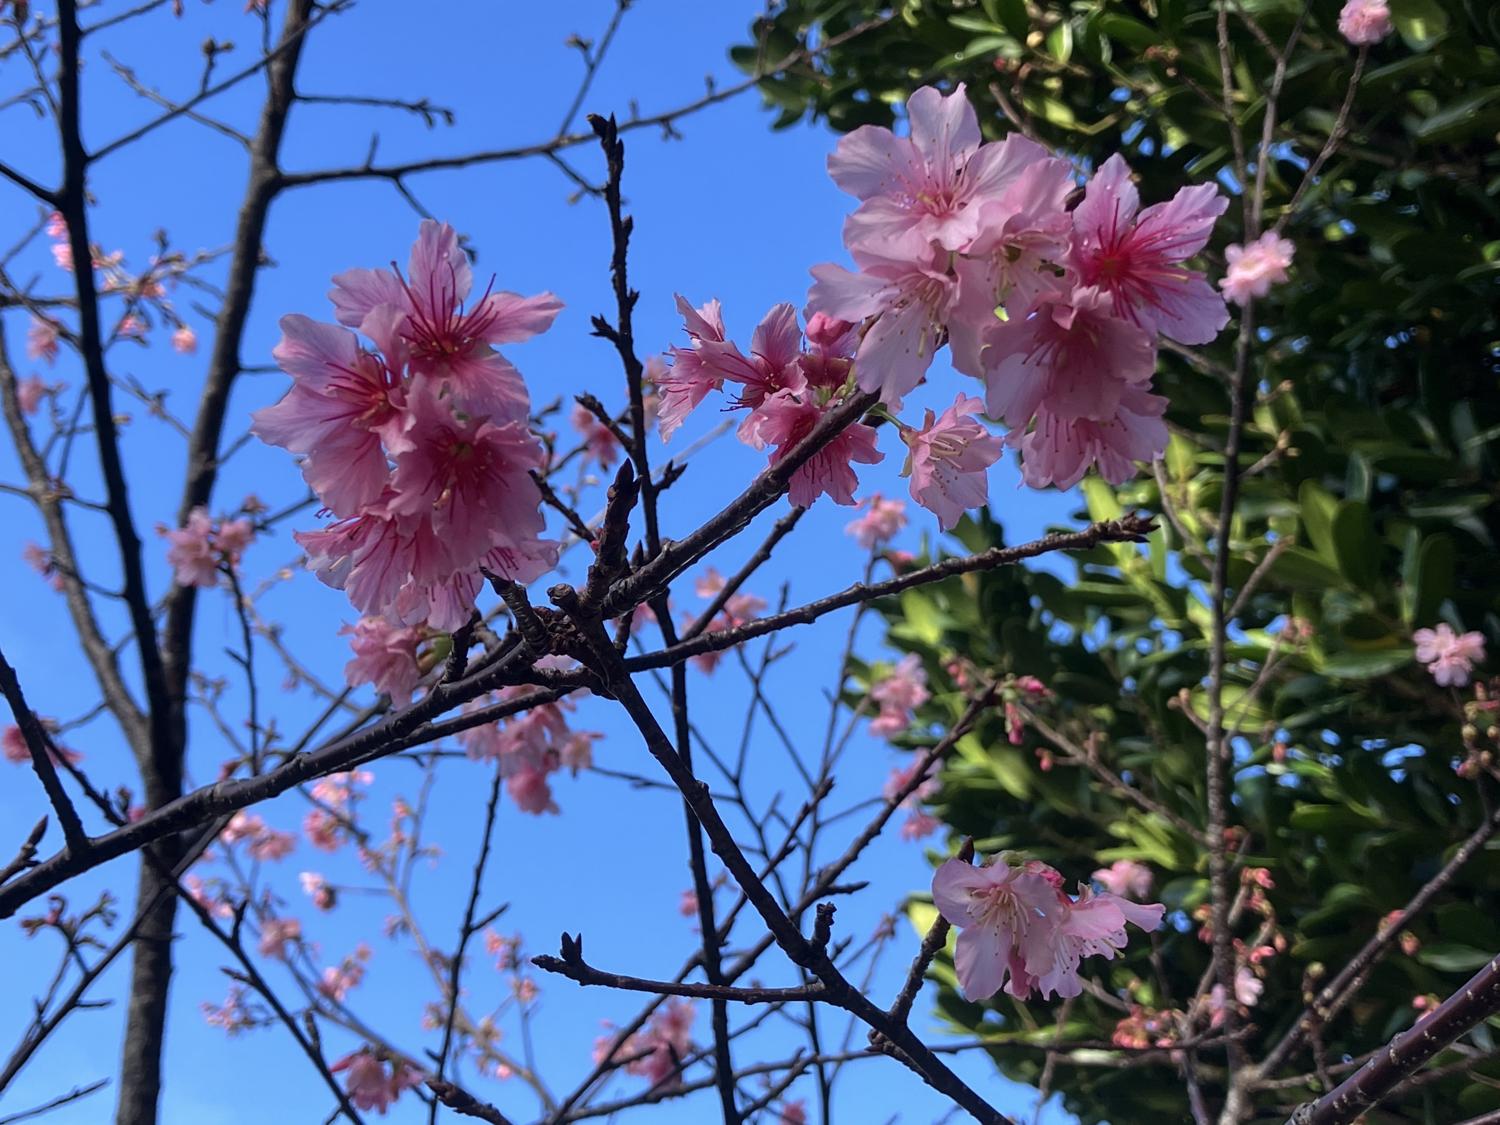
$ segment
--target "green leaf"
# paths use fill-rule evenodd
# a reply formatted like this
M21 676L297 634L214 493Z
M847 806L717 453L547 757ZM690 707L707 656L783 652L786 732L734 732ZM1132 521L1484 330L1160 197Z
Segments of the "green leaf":
M1491 952L1456 943L1434 943L1423 947L1416 955L1417 960L1428 967L1444 972L1472 972L1487 964L1493 956Z
M1392 19L1398 31L1409 47L1415 51L1425 51L1448 31L1448 16L1437 0L1393 0L1390 4Z
M1369 590L1376 585L1379 573L1380 550L1367 504L1356 500L1345 500L1338 504L1333 519L1331 529L1339 570L1349 582L1360 589Z
M1419 550L1411 585L1410 614L1407 619L1409 626L1420 627L1435 620L1440 606L1454 592L1455 550L1453 539L1443 532L1425 536Z
M1047 34L1046 41L1047 50L1060 63L1065 64L1069 62L1072 56L1073 48L1073 32L1070 22L1064 21L1058 24Z
M1353 680L1371 679L1391 673L1407 665L1412 660L1412 649L1406 645L1396 648L1362 652L1341 652L1326 657L1321 664L1321 672L1334 679Z
M1301 508L1301 518L1311 544L1318 553L1330 562L1336 564L1338 555L1334 542L1333 521L1337 506L1337 499L1311 480L1303 481L1299 491L1299 501Z

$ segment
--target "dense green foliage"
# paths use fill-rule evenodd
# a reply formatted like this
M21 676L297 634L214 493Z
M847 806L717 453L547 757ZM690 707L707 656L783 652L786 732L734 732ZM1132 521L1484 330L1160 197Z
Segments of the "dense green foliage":
M1079 880L1118 857L1148 863L1177 927L1097 972L1106 989L1150 1010L1188 1007L1209 959L1191 916L1209 896L1204 847L1167 817L1113 791L1082 758L1091 757L1190 826L1205 824L1204 735L1187 711L1204 715L1212 622L1206 580L1220 542L1231 552L1231 589L1265 566L1232 631L1225 695L1236 731L1232 787L1241 870L1267 868L1266 908L1244 910L1234 935L1255 946L1282 937L1286 950L1258 965L1265 989L1248 1014L1247 1057L1259 1060L1302 1011L1308 991L1337 971L1487 817L1497 793L1488 758L1497 714L1474 709L1475 688L1440 688L1413 658L1412 631L1442 621L1488 635L1491 670L1500 666L1500 320L1500 6L1481 0L1391 0L1399 33L1371 50L1351 108L1349 138L1306 192L1286 232L1298 246L1291 282L1257 305L1249 370L1259 383L1241 465L1249 473L1232 526L1217 534L1235 327L1193 357L1164 351L1158 378L1177 434L1158 471L1118 490L1086 482L1087 514L1099 519L1129 508L1159 515L1148 545L1104 547L1047 571L1012 569L950 580L885 606L892 646L922 655L936 692L906 744L925 745L963 706L949 669L956 659L985 674L1036 675L1057 694L1032 706L1057 739L1029 724L1021 747L1010 745L1001 716L984 721L945 770L936 808L957 838L972 834L982 852L1023 849ZM891 6L835 0L789 0L759 24L742 64L819 42L895 7L894 17L764 86L781 125L812 115L839 129L894 121L900 101L920 84L966 82L990 137L1020 126L1087 165L1121 150L1139 175L1144 201L1167 199L1182 183L1217 179L1236 195L1235 153L1222 112L1217 9L1199 0L1058 3L1017 0L912 0ZM1449 994L1500 948L1500 850L1492 840L1410 928L1417 942L1380 960L1356 1001L1320 1034L1327 1064L1374 1049L1414 1020L1413 997ZM1288 65L1266 177L1266 219L1280 218L1333 127L1358 57L1335 31L1338 0L1314 0ZM1166 1060L1148 1067L1060 1065L1053 1085L1087 1122L1187 1121L1185 1084ZM1277 60L1264 43L1285 44L1301 5L1248 0L1227 18L1234 110L1252 168ZM1500 1056L1401 1093L1369 1120L1445 1122L1500 1107ZM1058 1003L962 1002L942 961L940 1009L958 1030L992 1034L998 1044L1055 1033ZM1087 993L1064 1014L1067 1039L1109 1040L1122 1011ZM1317 1091L1313 1082L1256 1093L1255 1109L1267 1120ZM1043 1053L997 1045L993 1058L1009 1076L1036 1081ZM1245 219L1236 200L1211 244L1207 267L1216 276ZM999 525L963 523L957 536L970 551L1001 541ZM1199 1053L1206 1097L1215 1106L1223 1046ZM1311 1075L1318 1061L1304 1045L1278 1073ZM1480 1026L1463 1049L1489 1052L1491 1029Z

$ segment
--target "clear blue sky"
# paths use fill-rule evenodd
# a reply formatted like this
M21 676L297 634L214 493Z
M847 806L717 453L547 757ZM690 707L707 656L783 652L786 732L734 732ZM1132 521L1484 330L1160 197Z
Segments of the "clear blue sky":
M638 228L631 261L642 349L659 350L682 338L671 295L722 299L730 330L743 341L771 303L804 300L809 265L843 256L838 233L848 203L823 172L833 136L815 127L775 133L753 93L686 120L680 142L647 130L629 136L627 194ZM432 130L399 113L300 104L293 113L284 164L294 170L360 162L376 130L383 160L520 144L552 136L572 96L581 65L566 36L600 34L613 6L606 0L541 5L448 0L428 5L364 3L313 34L299 86L305 93L427 97L458 112L457 126ZM554 952L557 933L583 931L594 964L644 976L673 974L696 942L677 900L689 882L680 803L603 778L556 777L561 817L529 818L503 807L485 902L512 904L499 928L526 934L529 952ZM551 288L568 306L548 335L510 350L539 402L589 389L614 406L624 394L611 349L588 335L589 314L609 311L607 224L597 201L570 202L571 185L550 163L536 159L414 179L423 204L470 235L480 254L475 273L523 294ZM212 1125L323 1120L330 1098L283 1031L270 1028L231 1040L203 1023L199 1003L223 999L225 952L183 913L167 1053L163 1121ZM244 350L247 364L268 363L279 316L292 310L329 320L328 276L350 266L404 261L418 219L386 182L295 191L276 203ZM234 143L182 120L101 165L93 182L95 239L141 266L160 227L186 252L227 243L243 182L244 156ZM753 0L637 0L584 108L628 116L631 98L648 114L698 97L709 74L725 85L738 77L725 56L761 6ZM351 855L329 859L303 842L271 877L330 964L368 937L376 953L353 1003L362 1018L414 1053L437 1043L417 1025L433 989L410 947L377 936L386 904L352 897L332 915L314 915L296 886L297 871L316 868L336 882L362 882ZM26 503L3 495L0 638L39 713L71 718L94 699L61 602L20 561L21 544L44 535ZM166 8L96 43L171 94L192 88L205 36L238 42L220 73L245 64L260 28L237 0L190 1L180 22ZM436 944L451 949L466 894L488 776L478 766L449 762L433 794L432 836L445 857L418 877L415 899ZM601 1019L625 1020L638 1008L633 998L545 978L535 1033L539 1069L563 1090L585 1072ZM122 1007L77 1014L0 1101L0 1116L116 1071ZM182 440L121 397L136 519L145 532L152 597L168 589L162 544L149 529L173 516L183 464ZM752 588L773 602L783 581L800 602L855 579L862 557L842 529L850 514L822 501ZM814 758L846 618L786 637L797 644L767 681L786 728ZM353 616L343 597L303 573L266 596L260 610L285 626L288 644L327 681L338 681L348 652L335 629ZM932 1122L945 1104L891 1061L856 1063L835 1088L841 1122ZM839 906L837 933L863 940L908 891L927 887L929 860L890 834L853 873L872 888ZM696 460L666 506L664 533L680 536L739 489L762 462L756 453L722 441ZM0 1053L17 1040L38 983L56 962L53 938L26 939L12 921L0 927ZM183 289L176 299L204 341L197 358L122 346L111 355L112 371L170 391L169 406L190 416L212 327ZM302 484L289 457L252 443L233 459L217 493L222 508L252 491L274 507L299 497ZM694 672L695 717L710 743L732 749L744 725L748 689L731 660L710 681ZM86 139L94 148L155 113L94 59L87 75ZM992 474L993 508L1014 540L1033 536L1071 511L1071 498L1021 491L1011 458ZM55 178L55 142L46 123L17 107L0 114L0 155L45 181ZM222 654L235 626L226 596L204 598L196 647L204 673L229 678L228 709L241 705L236 668ZM586 701L575 721L608 735L595 751L599 765L650 774L655 766L606 703ZM876 793L898 755L860 735L838 779L838 808ZM71 735L97 782L132 784L133 767L107 723ZM8 848L37 817L41 799L29 771L15 769L0 791L0 847ZM257 666L280 729L295 732L317 709L313 699L278 689L285 670L262 643ZM751 750L759 794L797 785L780 746L761 723ZM231 408L231 437L287 386L281 374L243 377ZM130 910L136 869L121 861L66 888L75 906L110 887ZM956 1064L999 1107L1026 1112L1034 1099L973 1058ZM205 715L193 712L192 782L209 782L226 750ZM244 563L251 586L298 557L286 535L257 543ZM523 1121L536 1105L522 1087L468 1073L468 1086ZM872 991L889 1000L916 943L904 922ZM415 796L420 776L410 763L377 765L377 800ZM480 953L466 974L469 1004L482 1012L505 985ZM887 462L862 474L863 490L902 494L901 451L886 435ZM112 581L106 528L80 518L76 531L103 584ZM715 1120L712 1094L642 1112L663 1123ZM256 80L213 104L213 113L252 129ZM56 1125L104 1121L112 1115L113 1090L51 1116ZM56 288L63 279L40 244L13 272ZM23 195L0 184L6 246L31 213ZM257 810L276 826L294 830L307 805L294 793ZM727 573L751 550L778 509L712 561ZM765 1034L746 1058L793 1047L786 1029ZM9 314L5 326L23 375L24 316ZM79 456L74 484L83 495L97 495L91 459ZM718 419L708 408L673 441L683 447ZM917 511L907 547L937 532L932 517ZM792 980L773 954L757 974L768 983ZM951 402L954 375L942 370L928 398ZM26 83L19 63L0 74L0 96ZM78 386L82 375L66 354L50 375ZM94 994L121 997L125 960ZM394 1122L425 1120L409 1096L388 1117ZM0 451L0 480L22 479L8 447ZM590 176L600 172L592 149L574 154ZM357 1044L330 1031L330 1058ZM915 1027L935 1026L920 1000ZM620 1079L616 1093L639 1089L640 1079ZM706 1005L696 1035L708 1041ZM810 1079L791 1091L811 1098Z

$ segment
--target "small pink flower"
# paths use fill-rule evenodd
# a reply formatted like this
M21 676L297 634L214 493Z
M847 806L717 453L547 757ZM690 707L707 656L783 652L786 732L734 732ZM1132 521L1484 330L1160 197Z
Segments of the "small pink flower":
M37 413L43 401L49 392L47 385L38 377L34 375L18 381L16 387L17 400L21 411L24 415L33 415Z
M337 851L345 841L345 831L344 826L338 817L320 808L314 808L306 814L303 821L303 832L313 846L321 850L330 852Z
M877 492L859 501L858 507L866 509L863 514L846 525L845 533L854 536L860 547L868 550L891 539L906 526L905 503L899 500L886 500Z
M998 858L988 866L976 867L957 859L948 860L936 870L932 886L934 902L945 919L960 930L955 947L955 966L962 995L972 1001L984 999L1000 991L1011 977L1007 991L1021 999L1029 995L1033 982L1021 951L1033 927L1045 928L1049 936L1056 927L1047 925L1057 905L1057 893L1045 878L1010 866Z
M910 841L924 838L936 832L942 823L924 811L922 803L935 796L940 788L940 784L935 775L937 763L933 763L924 779L897 806L908 811L908 816L901 829L901 839ZM883 795L888 802L894 800L912 781L921 760L916 759L906 766L893 769L883 787Z
M54 362L59 352L58 333L56 326L49 322L34 316L28 328L26 350L27 356L32 359L45 359L49 365Z
M786 1102L782 1105L779 1125L806 1125L808 1119L805 1100L800 1100Z
M696 893L693 889L683 890L679 903L678 911L683 917L695 918L699 910L699 901Z
M126 314L120 321L116 327L116 333L122 337L140 338L144 336L147 326L142 318L134 314Z
M212 587L218 584L219 553L213 547L213 523L206 510L200 507L192 509L185 527L175 530L163 529L161 533L170 542L166 560L173 568L175 581L182 586Z
M1281 237L1274 231L1268 231L1247 245L1231 244L1225 251L1227 266L1226 274L1219 284L1227 299L1244 306L1252 299L1266 296L1272 284L1282 284L1288 280L1287 270L1293 259L1295 247L1291 241Z
M560 811L553 798L546 772L539 769L527 769L512 775L506 780L506 789L519 810L535 815L546 813L556 814Z
M213 542L214 546L231 566L238 566L244 551L256 536L253 521L243 518L229 520L223 520L214 534Z
M383 617L364 617L353 626L345 626L338 632L351 637L350 646L355 656L345 665L345 681L351 687L364 683L371 683L376 691L388 695L395 706L406 707L411 703L413 691L420 679L421 673L416 661L416 651L420 636L417 629L393 625Z
M345 1083L348 1096L357 1109L378 1111L382 1116L404 1091L421 1085L422 1074L402 1060L392 1062L390 1073L386 1069L386 1063L375 1056L369 1047L363 1047L338 1060L328 1069L335 1073L347 1071Z
M49 216L45 229L48 237L54 240L67 240L69 236L67 223L65 218L60 211L53 210Z
M1111 297L1113 315L1186 344L1208 344L1229 321L1223 299L1209 286L1201 273L1184 268L1181 263L1202 249L1229 201L1212 183L1182 188L1171 201L1149 207L1137 216L1139 197L1123 157L1111 155L1090 180L1083 200L1073 212L1075 236L1071 259L1082 286L1094 286Z
M980 400L960 393L951 406L935 419L932 410L927 410L921 430L904 427L900 435L910 451L907 469L911 478L910 495L921 505L936 514L943 530L952 530L967 509L984 507L988 502L988 469L999 457L1003 447L1001 439L972 418L984 409Z
M52 553L34 542L27 542L22 548L22 558L25 563L43 577L54 591L61 591L64 585L63 576L58 570L57 563Z
M1482 633L1475 631L1459 634L1446 622L1440 622L1433 628L1418 629L1413 634L1418 662L1423 663L1438 684L1445 686L1460 686L1468 683L1473 666L1485 660L1485 639Z
M1123 859L1116 861L1108 867L1095 870L1091 877L1113 895L1130 897L1139 900L1149 896L1154 880L1149 867L1131 860Z
M620 453L620 444L613 431L601 422L591 410L580 403L575 405L570 418L573 428L583 437L586 456L602 469L608 468L618 460Z
M267 828L251 841L247 851L252 858L263 861L278 861L295 849L296 838L289 833Z
M232 1037L247 1029L257 1026L258 1021L253 1012L244 1006L244 989L238 985L231 985L224 1003L216 1006L206 1002L201 1005L207 1025L222 1028L228 1036Z
M324 912L332 910L336 903L336 893L320 873L313 872L300 872L299 879L302 889L310 898L315 908Z
M192 328L184 324L179 326L171 335L171 344L174 350L182 354L192 354L196 352L197 346L197 336Z
M263 956L286 960L288 943L300 943L302 935L300 921L294 918L281 919L269 918L262 923L259 950Z
M1338 30L1350 43L1361 46L1377 43L1389 35L1393 28L1389 10L1386 0L1347 0L1340 12L1338 19Z
M853 505L858 481L852 463L877 464L885 456L876 447L876 433L871 427L857 422L846 427L794 472L789 481L788 498L795 507L810 507L818 496L826 493L836 504ZM752 430L756 447L775 446L769 464L776 465L810 433L824 414L824 409L809 399L785 390L770 395L756 409L741 431Z
M73 256L71 243L67 241L60 241L53 244L50 249L57 267L66 271L73 271Z

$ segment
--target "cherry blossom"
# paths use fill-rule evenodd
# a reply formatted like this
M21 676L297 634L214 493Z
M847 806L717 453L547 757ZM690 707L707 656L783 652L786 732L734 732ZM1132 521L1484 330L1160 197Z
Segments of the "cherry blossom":
M194 354L197 349L197 335L192 328L184 324L176 328L171 336L171 344L174 350L181 354Z
M43 401L52 390L38 377L33 375L17 381L16 392L18 405L23 415L33 415L37 413Z
M0 728L0 755L13 764L22 764L31 762L31 754L25 738L19 727L13 723ZM59 730L58 722L52 718L37 716L38 721L48 735L48 754L56 765L79 763L83 758L82 754L59 745L55 737Z
M302 933L300 921L294 918L266 918L261 925L259 951L263 956L287 960L287 945L301 942Z
M1014 868L998 857L987 866L975 867L956 859L947 861L934 873L933 898L943 916L961 931L955 948L955 965L963 995L970 1000L984 999L1002 989L1023 1000L1035 989L1043 996L1076 997L1083 988L1077 972L1082 958L1095 955L1111 959L1127 945L1126 923L1150 932L1161 924L1165 908L1159 904L1137 904L1108 893L1098 894L1083 885L1076 901L1061 890L1062 876L1048 865L1032 860Z
M403 1092L421 1084L422 1074L403 1060L391 1061L389 1074L387 1064L368 1047L363 1047L335 1061L328 1069L334 1073L346 1072L345 1087L351 1101L357 1109L378 1111L382 1116Z
M883 460L884 454L877 449L875 431L862 423L853 423L845 428L801 465L792 475L788 484L788 498L795 507L809 507L819 495L827 494L835 503L852 506L858 482L852 463L873 464ZM756 411L753 444L759 447L774 446L769 463L776 465L816 426L825 411L810 399L784 389L766 398Z
M620 453L620 443L612 430L597 418L595 414L581 403L576 403L570 417L571 425L582 436L586 457L602 469L608 468L618 460Z
M959 394L952 405L937 417L928 409L920 430L903 427L901 435L910 450L906 471L911 477L910 491L913 499L936 515L942 528L948 530L955 526L967 510L985 506L988 501L988 469L1001 455L1003 441L972 419L984 409L979 399Z
M1227 247L1225 253L1227 265L1226 275L1219 283L1226 298L1244 306L1252 299L1267 296L1271 285L1284 283L1295 251L1294 243L1269 230L1247 245L1234 244Z
M886 500L877 492L859 501L857 507L864 509L864 513L845 526L846 534L852 535L860 547L869 550L893 538L906 526L905 503L899 500Z
M1346 0L1338 16L1338 30L1350 43L1360 46L1367 46L1381 41L1391 33L1393 26L1387 0Z
M45 359L49 365L55 362L59 349L59 335L56 326L50 322L34 316L28 326L26 348L26 355L32 359Z
M1413 634L1416 660L1424 664L1437 683L1444 686L1459 686L1467 684L1474 665L1483 662L1485 655L1485 639L1482 633L1475 631L1458 634L1447 622L1440 622L1435 627L1418 629Z
M1153 885L1153 876L1149 867L1128 859L1117 860L1107 867L1096 870L1092 873L1092 878L1113 895L1141 899L1149 895Z
M487 292L465 312L463 306L473 286L472 270L452 226L424 219L410 255L406 279L387 269L353 269L335 276L331 296L339 323L368 333L373 313L389 323L387 341L399 339L408 353L413 374L434 379L451 394L456 408L469 415L523 423L529 412L529 397L518 371L489 345L521 342L547 330L563 306L550 292L527 298L510 292Z
M1125 161L1117 153L1107 160L1089 182L1083 200L1072 213L1075 232L1070 263L1077 272L1080 285L1096 287L1110 298L1115 316L1188 345L1210 342L1229 321L1223 299L1211 289L1200 273L1184 268L1181 263L1204 248L1217 218L1229 205L1213 183L1182 188L1171 201L1148 207L1137 216L1139 198Z
M879 705L879 714L870 724L871 733L884 736L900 733L908 728L912 721L912 712L930 698L926 672L917 653L909 653L901 658L890 673L874 683L868 695Z
M413 690L422 676L416 660L416 651L421 635L417 629L394 625L384 618L365 617L352 626L344 626L339 635L349 635L354 658L345 665L345 682L352 687L364 683L371 683L378 692L388 695L395 706L404 707L410 704Z
M908 815L901 828L900 834L903 840L917 840L932 835L941 827L941 821L924 811L922 804L936 795L941 786L935 775L937 763L933 762L923 779L897 806L908 811ZM920 758L905 766L893 768L881 792L887 801L894 800L912 781L920 764Z

